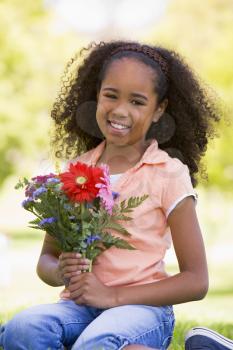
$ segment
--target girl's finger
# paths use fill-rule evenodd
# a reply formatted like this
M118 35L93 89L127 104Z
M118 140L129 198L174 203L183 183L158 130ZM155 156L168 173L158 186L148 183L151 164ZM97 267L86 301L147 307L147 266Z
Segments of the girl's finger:
M66 273L65 272L64 277L68 278L72 278L77 276L81 274L82 274L82 273L87 271L87 269L83 270L79 270L72 272Z
M83 293L82 289L79 287L78 289L76 285L75 288L75 289L71 291L70 287L69 285L70 296L71 300L72 298L73 300L81 297Z
M68 266L62 267L62 270L63 274L68 273L70 273L80 271L85 271L89 269L89 265L72 265Z
M63 290L60 294L60 298L63 299L70 299L70 292L66 290L64 292Z
M82 255L80 253L70 252L64 252L60 254L59 259L61 256L61 259L67 259L72 258L70 259L82 258Z
M74 273L75 275L75 272L71 272L69 273L65 273L63 274L64 278L69 278L70 279L73 275Z
M71 273L70 274L69 278L72 278L78 275L82 274L82 271L78 270L80 271L76 271Z
M68 265L85 264L89 264L92 262L88 259L83 259L85 258L80 259L76 258L70 259L72 258L66 258L64 259L59 257L60 262L63 266Z
M79 263L79 259L75 258L64 258L66 259L62 259L61 262L61 263L63 266L68 265L77 265L75 264Z
M64 273L69 273L77 271L79 269L77 265L73 265L69 266L66 266L62 268L63 273L66 274Z
M74 275L70 277L70 287L72 284L79 283L79 281L81 286L82 283L80 281L82 280L83 276L81 272L79 272Z

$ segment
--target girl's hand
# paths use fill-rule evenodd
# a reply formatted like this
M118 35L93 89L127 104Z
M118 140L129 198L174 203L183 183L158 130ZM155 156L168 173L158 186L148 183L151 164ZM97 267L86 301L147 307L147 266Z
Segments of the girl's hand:
M58 270L59 274L65 285L66 283L67 285L67 281L74 276L75 276L82 271L89 270L90 260L82 258L82 255L78 253L70 252L64 252L59 255Z
M116 306L115 288L106 286L91 272L86 272L84 273L80 273L75 276L71 277L69 286L68 287L69 295L69 299L72 299L76 304L83 305L87 305L100 308L107 308Z

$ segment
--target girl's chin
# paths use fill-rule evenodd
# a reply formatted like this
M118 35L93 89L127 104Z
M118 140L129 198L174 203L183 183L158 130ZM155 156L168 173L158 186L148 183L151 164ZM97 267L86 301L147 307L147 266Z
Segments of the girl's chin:
M129 145L129 140L127 139L121 139L113 137L106 136L108 137L104 138L106 139L106 143L109 144L114 145L118 147L125 146Z

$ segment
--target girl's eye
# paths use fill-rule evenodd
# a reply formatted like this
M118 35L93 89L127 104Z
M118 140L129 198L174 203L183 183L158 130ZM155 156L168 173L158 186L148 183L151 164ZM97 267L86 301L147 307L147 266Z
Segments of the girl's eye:
M112 99L116 99L117 97L115 95L107 94L105 96Z
M143 103L142 102L137 100L133 100L132 103L132 104L137 105L141 105L141 106L145 104Z

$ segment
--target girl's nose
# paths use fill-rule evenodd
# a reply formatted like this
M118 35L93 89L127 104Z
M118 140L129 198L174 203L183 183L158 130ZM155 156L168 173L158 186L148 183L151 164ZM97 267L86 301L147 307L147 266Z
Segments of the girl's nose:
M128 117L129 113L128 108L126 104L127 103L118 103L115 107L112 112L113 112L113 116L114 114L115 116L125 118L123 117Z

